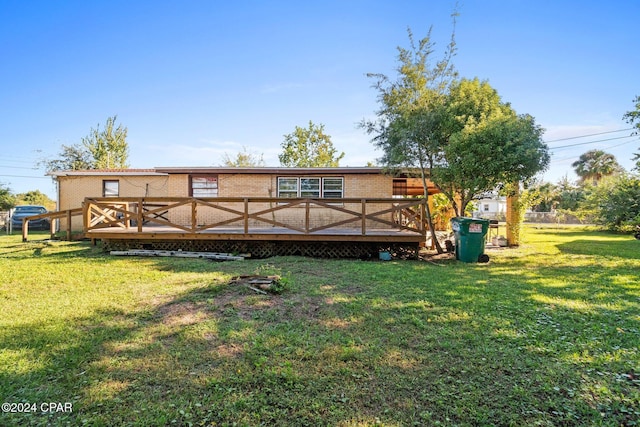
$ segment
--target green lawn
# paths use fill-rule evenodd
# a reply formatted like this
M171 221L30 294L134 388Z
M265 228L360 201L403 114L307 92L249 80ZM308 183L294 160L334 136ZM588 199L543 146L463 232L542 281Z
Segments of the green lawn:
M288 257L218 263L199 259L111 257L86 243L32 241L23 244L18 236L0 235L0 394L11 410L36 411L0 414L0 425L178 425L405 426L418 425L611 426L640 425L640 242L628 236L570 228L566 229L528 229L522 248L492 251L490 263L330 260ZM256 273L283 275L287 287L281 295L262 295L228 281L233 275Z

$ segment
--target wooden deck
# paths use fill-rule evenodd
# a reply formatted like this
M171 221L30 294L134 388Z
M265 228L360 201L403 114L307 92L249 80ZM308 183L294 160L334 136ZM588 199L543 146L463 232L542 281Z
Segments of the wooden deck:
M205 199L183 198L87 198L84 204L84 233L86 237L98 239L179 240L248 240L271 241L319 241L417 243L425 242L426 228L423 222L425 199L356 199L260 198L211 198Z
M419 233L390 229L368 229L364 235L358 229L338 228L330 228L319 231L307 233L282 227L250 227L246 230L241 227L226 227L213 230L204 230L193 233L186 232L178 228L167 226L145 226L139 230L135 228L125 229L121 228L95 229L85 233L86 237L97 239L127 239L150 240L242 240L271 241L294 241L369 242L392 243L424 243L425 237Z
M209 198L205 199L170 197L156 198L86 198L81 209L46 214L52 221L52 235L54 231L54 222L66 218L67 239L71 238L71 217L81 215L83 227L82 236L96 241L101 240L106 250L143 249L231 252L249 252L260 257L298 254L329 257L352 257L371 256L380 248L394 247L416 251L426 242L427 227L424 222L426 201L420 198L408 199L384 198L357 199L263 198ZM23 228L23 240L27 240L28 228L27 219Z

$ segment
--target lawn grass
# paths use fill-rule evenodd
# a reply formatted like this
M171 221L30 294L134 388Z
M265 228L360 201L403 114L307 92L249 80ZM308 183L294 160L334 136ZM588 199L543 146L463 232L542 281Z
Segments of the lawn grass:
M1 413L0 425L247 425L336 426L487 425L604 425L639 425L640 414L640 242L631 237L576 228L542 229L527 229L527 243L517 249L491 251L489 264L467 264L456 262L334 260L288 257L218 263L200 259L111 257L86 243L32 241L23 244L18 236L0 236L0 393L3 402L38 404L35 413ZM281 295L260 295L243 286L229 284L231 276L254 273L283 275L287 287ZM41 411L43 402L71 402L74 412Z

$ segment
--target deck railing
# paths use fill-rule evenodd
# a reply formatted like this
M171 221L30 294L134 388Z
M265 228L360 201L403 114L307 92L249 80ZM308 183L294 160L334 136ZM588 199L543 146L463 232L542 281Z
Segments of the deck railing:
M328 229L344 228L359 229L363 236L370 230L383 228L399 230L426 235L425 216L425 199L419 198L406 199L388 198L344 198L334 199L253 197L245 198L206 198L156 197L152 198L86 198L83 206L84 232L115 227L125 229L130 233L143 232L145 226L159 226L172 227L188 234L198 234L233 227L247 234L261 227L281 227L287 232L310 234L322 232Z
M66 236L67 240L71 240L72 238L71 228L72 218L74 216L82 215L84 209L80 208L44 213L23 218L22 231L22 239L25 243L28 239L29 221L44 218L48 219L50 223L50 234L52 238L55 236L56 231L58 228L57 223L63 219L66 219Z

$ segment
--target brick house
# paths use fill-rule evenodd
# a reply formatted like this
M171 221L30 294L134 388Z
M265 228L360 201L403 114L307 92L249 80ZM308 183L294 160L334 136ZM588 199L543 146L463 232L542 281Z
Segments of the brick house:
M375 167L297 168L265 167L247 168L225 167L157 167L152 169L95 170L57 171L51 174L57 182L58 204L59 211L81 207L86 197L135 197L139 198L162 197L224 198L239 197L291 198L388 198L423 194L422 179L410 177L407 173L394 176L385 174L383 168ZM81 218L73 218L72 229L82 229ZM428 182L430 195L438 191ZM334 211L331 215L340 215Z

